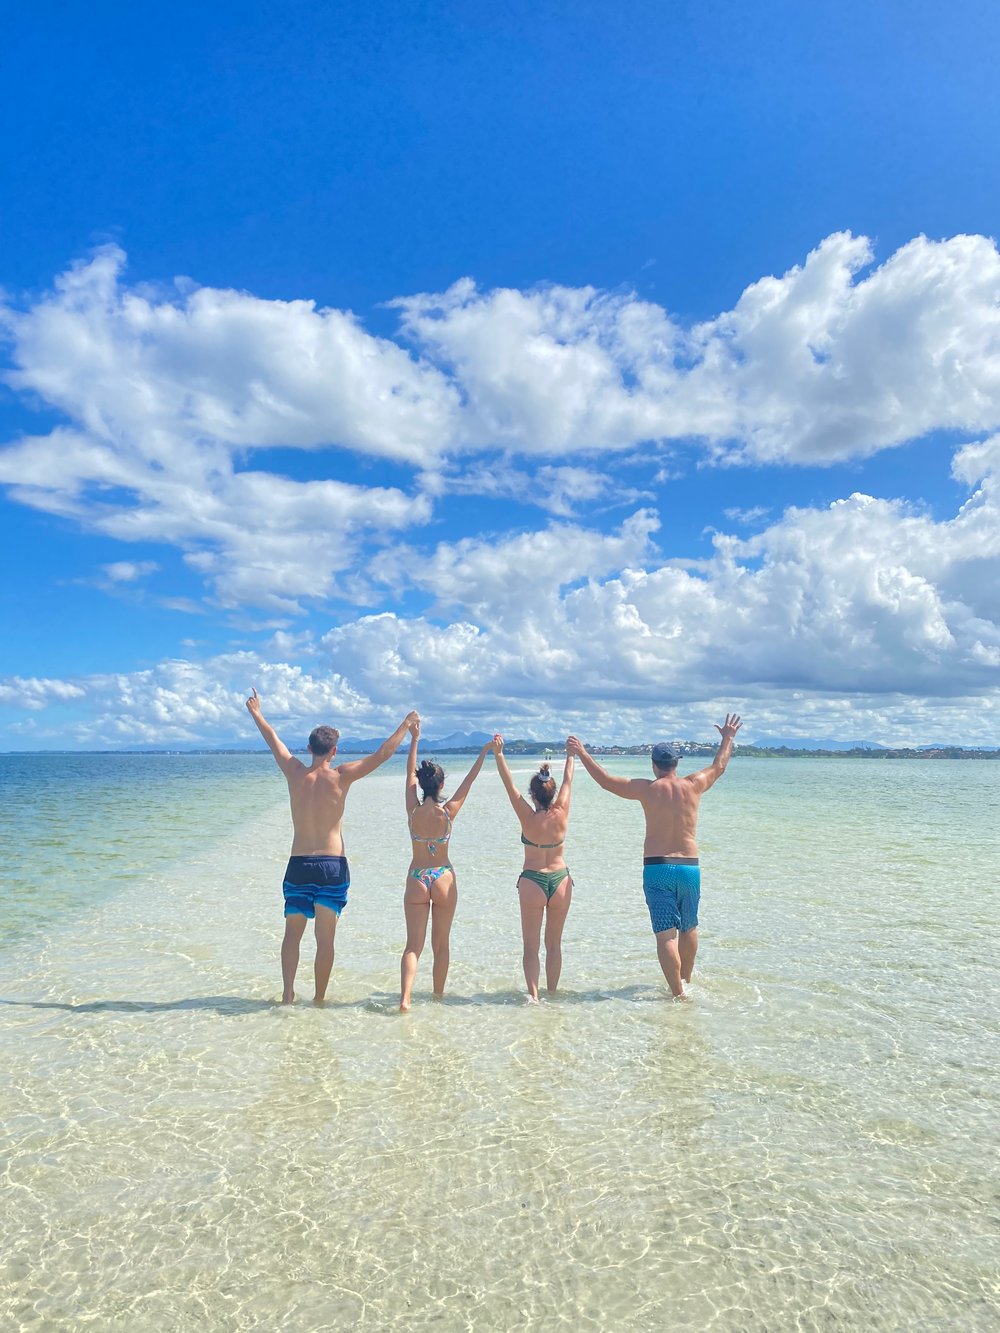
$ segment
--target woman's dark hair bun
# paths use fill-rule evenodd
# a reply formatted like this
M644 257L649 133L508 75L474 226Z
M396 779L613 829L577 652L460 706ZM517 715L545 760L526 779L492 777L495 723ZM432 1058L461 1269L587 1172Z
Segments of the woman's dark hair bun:
M419 765L416 772L417 780L425 796L435 800L440 792L444 781L444 774L440 765L425 759Z

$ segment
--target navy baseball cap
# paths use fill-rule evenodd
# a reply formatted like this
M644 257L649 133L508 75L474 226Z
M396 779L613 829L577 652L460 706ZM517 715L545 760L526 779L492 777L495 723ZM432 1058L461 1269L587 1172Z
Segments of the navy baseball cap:
M681 748L673 743L661 742L654 745L651 752L652 762L660 767L668 767L677 762L681 756Z

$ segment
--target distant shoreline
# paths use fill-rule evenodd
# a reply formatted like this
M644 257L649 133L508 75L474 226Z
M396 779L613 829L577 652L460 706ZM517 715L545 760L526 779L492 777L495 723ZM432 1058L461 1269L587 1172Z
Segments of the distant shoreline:
M884 760L899 759L919 759L1000 760L1000 749L970 748L955 746L900 748L803 749L790 747L764 747L745 745L735 747L734 758L807 758ZM157 756L268 755L266 748L207 748L178 749L41 750L0 752L0 757L103 755ZM516 741L505 743L505 754L514 757L561 759L564 752L560 744ZM599 758L649 757L651 744L635 746L587 746L588 752ZM711 744L686 742L680 744L682 757L711 758L718 748ZM466 746L445 749L429 746L427 751L434 755L475 755L480 747ZM346 747L338 753L343 756L366 754L367 750ZM309 753L305 747L294 753ZM406 753L402 746L396 756Z

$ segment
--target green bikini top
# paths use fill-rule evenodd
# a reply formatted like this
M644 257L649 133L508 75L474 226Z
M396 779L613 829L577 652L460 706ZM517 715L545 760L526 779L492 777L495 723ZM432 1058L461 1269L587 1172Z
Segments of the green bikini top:
M558 842L546 844L540 844L533 842L525 837L522 831L521 838L521 843L527 846L543 849L548 849L558 847L564 845L565 839L563 839Z

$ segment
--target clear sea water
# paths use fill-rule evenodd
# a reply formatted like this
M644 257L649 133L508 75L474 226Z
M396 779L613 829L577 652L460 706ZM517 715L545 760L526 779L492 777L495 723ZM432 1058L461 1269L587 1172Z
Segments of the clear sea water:
M666 1000L640 889L641 813L578 775L567 855L577 886L564 944L563 991L535 1008L523 1003L517 904L518 830L492 766L485 771L457 823L452 852L461 884L448 1000L430 1002L430 953L423 956L412 1013L396 1013L407 840L398 760L353 790L346 825L354 885L340 928L331 1005L279 1008L280 878L290 839L284 782L268 756L48 756L0 757L2 860L0 975L0 1328L16 1330L537 1330L992 1330L1000 1326L1000 1113L997 968L1000 762L737 759L702 805L702 944L691 1004ZM645 774L641 761L620 760L619 771ZM299 989L310 993L306 947Z

